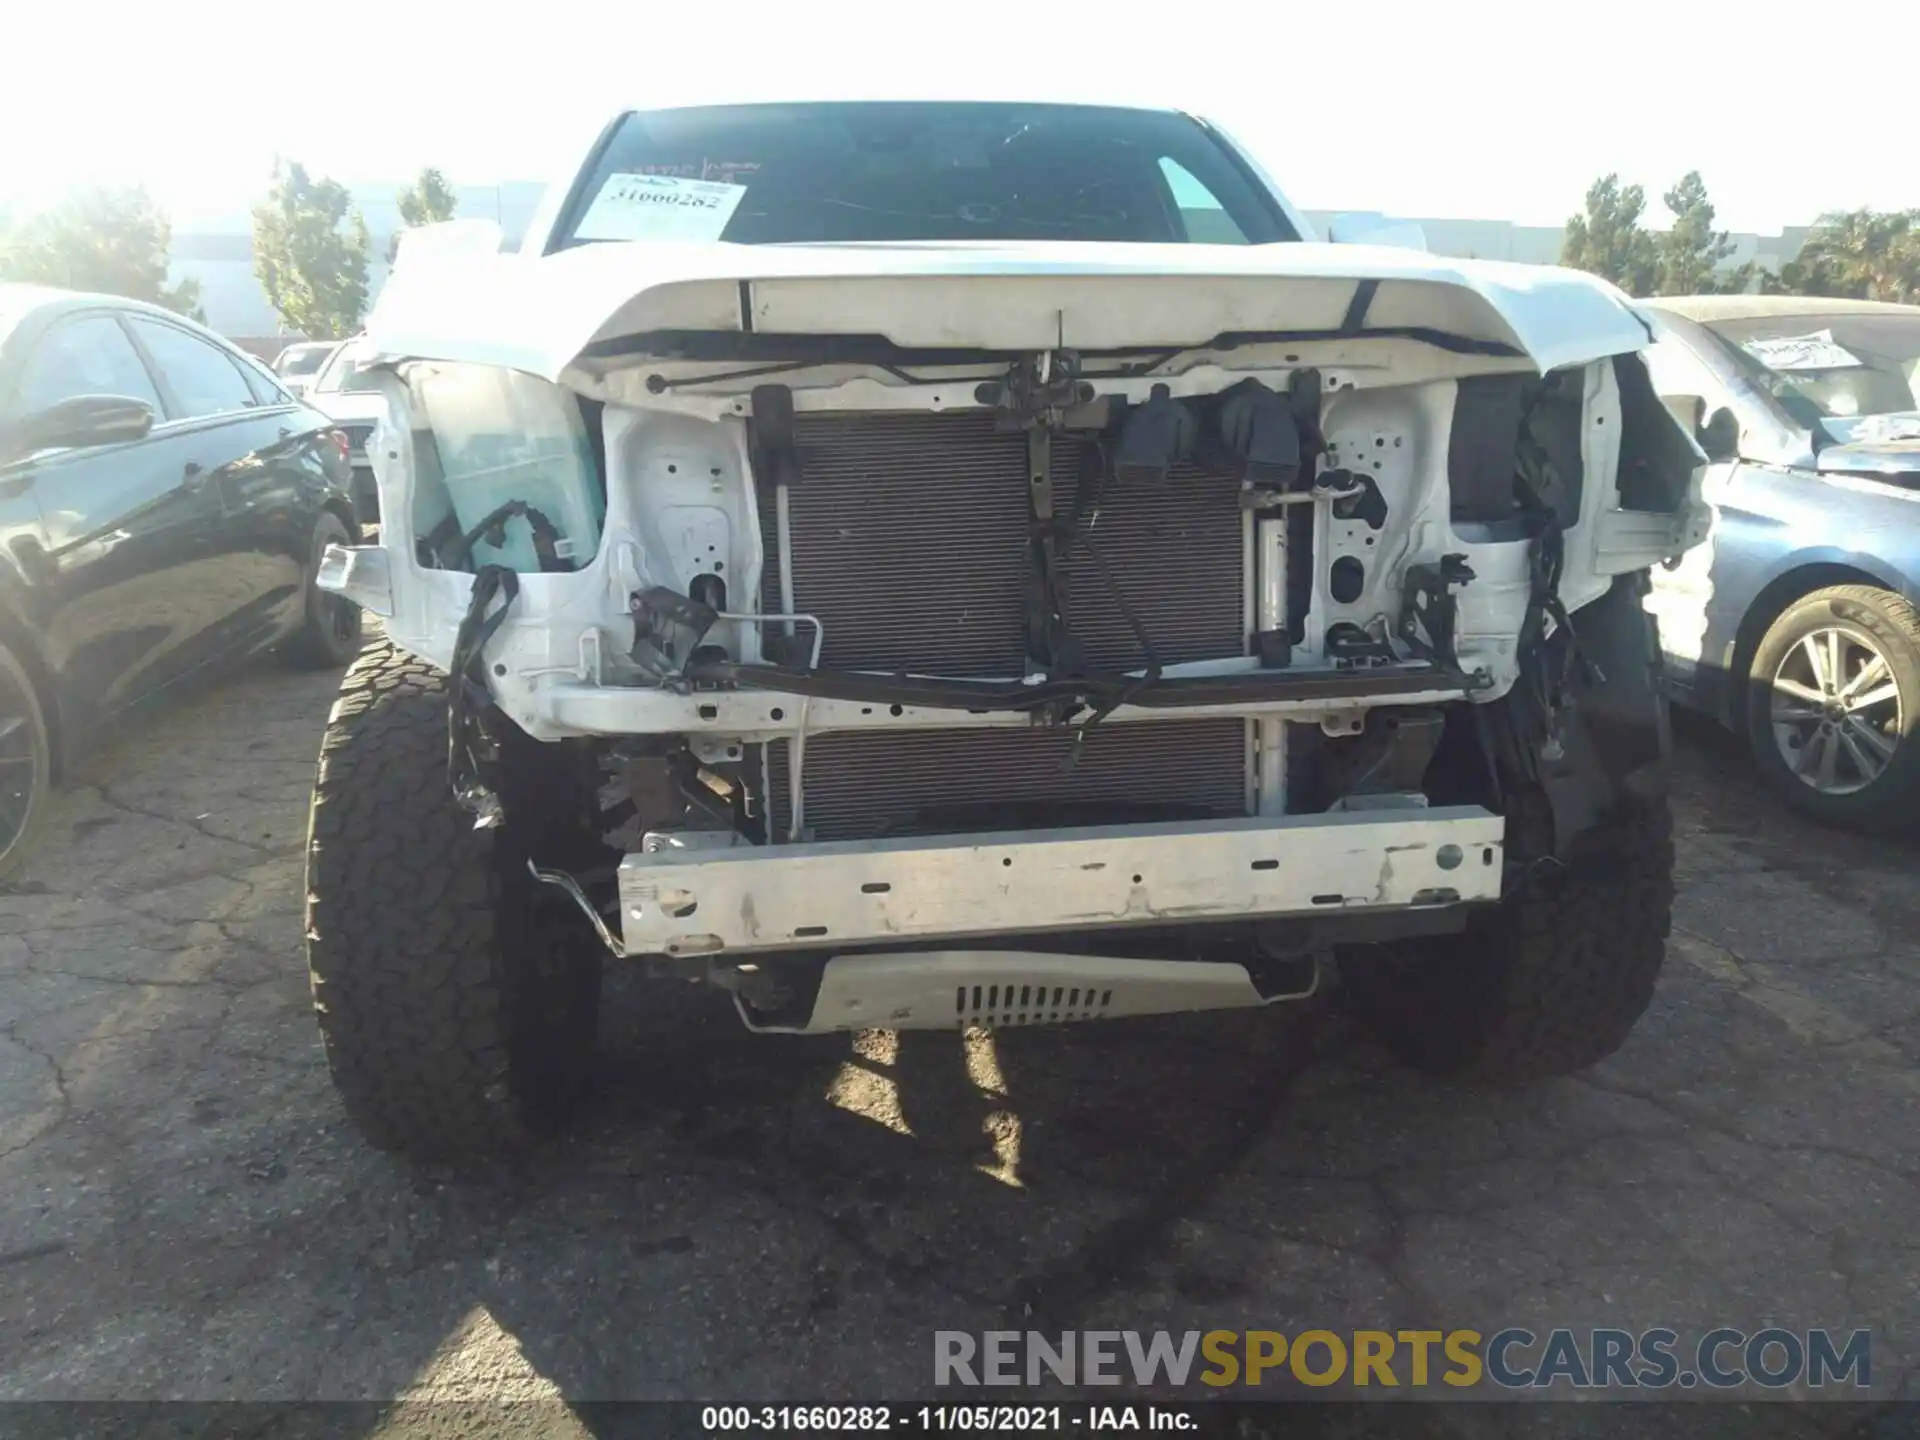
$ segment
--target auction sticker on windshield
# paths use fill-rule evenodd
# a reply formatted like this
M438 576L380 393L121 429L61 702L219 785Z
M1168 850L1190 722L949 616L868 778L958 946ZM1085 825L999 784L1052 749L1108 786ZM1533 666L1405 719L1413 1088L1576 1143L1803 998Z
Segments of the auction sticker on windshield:
M574 231L581 240L717 240L746 192L746 185L653 174L615 173L609 177Z
M1806 370L1856 369L1862 365L1860 358L1835 342L1831 330L1800 336L1758 338L1747 341L1744 349L1776 373Z

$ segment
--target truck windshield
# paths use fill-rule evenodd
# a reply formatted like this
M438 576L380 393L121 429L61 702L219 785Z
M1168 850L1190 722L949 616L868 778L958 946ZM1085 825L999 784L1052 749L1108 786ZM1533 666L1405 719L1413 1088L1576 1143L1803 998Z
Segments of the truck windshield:
M1248 244L1299 239L1278 204L1208 130L1178 113L1088 106L871 102L694 108L628 114L567 204L552 249L601 241L676 239L748 243L1075 241Z

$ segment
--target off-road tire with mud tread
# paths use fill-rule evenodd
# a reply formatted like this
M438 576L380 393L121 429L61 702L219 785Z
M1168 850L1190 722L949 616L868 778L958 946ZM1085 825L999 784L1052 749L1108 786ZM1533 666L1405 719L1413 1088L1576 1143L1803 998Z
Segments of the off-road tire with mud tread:
M583 1083L592 1047L600 986L600 959L573 928L551 922L546 897L525 873L526 854L512 826L480 831L453 798L447 780L446 675L381 641L369 647L348 671L324 732L310 818L307 864L306 938L314 1002L329 1068L351 1118L374 1146L419 1157L449 1157L517 1147L550 1132L565 1118Z
M1463 933L1364 949L1342 961L1343 980L1361 1020L1402 1060L1428 1073L1458 1075L1498 1083L1519 1083L1582 1072L1620 1049L1650 1002L1664 958L1674 893L1671 815L1665 798L1625 802L1612 817L1577 839L1564 865L1537 863L1498 906L1475 918Z

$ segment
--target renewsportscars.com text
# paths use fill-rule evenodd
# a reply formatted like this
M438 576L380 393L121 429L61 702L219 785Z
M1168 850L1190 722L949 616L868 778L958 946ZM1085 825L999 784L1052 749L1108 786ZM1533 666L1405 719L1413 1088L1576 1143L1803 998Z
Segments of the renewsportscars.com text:
M1472 1387L1486 1383L1505 1389L1730 1389L1746 1385L1868 1388L1872 1381L1869 1331L1716 1328L1685 1341L1677 1330L1657 1326L1637 1333L1623 1329L1494 1330L1306 1330L1293 1335L1263 1330L1233 1331L935 1332L935 1383L940 1386L1033 1386L1050 1379L1069 1385L1261 1386Z

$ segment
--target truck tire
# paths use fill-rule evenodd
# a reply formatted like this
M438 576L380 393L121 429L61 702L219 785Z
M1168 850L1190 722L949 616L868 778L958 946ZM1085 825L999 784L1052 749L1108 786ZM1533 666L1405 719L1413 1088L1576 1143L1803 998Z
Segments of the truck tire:
M1671 817L1665 798L1630 801L1576 842L1565 866L1543 861L1501 901L1456 934L1366 949L1343 958L1342 978L1360 1019L1402 1060L1425 1072L1513 1084L1580 1072L1618 1051L1649 1004L1664 958L1674 892Z
M1878 834L1912 833L1920 803L1920 615L1894 591L1850 584L1818 590L1792 603L1775 619L1758 644L1748 669L1746 729L1759 774L1788 805L1820 823Z
M374 1146L419 1157L443 1157L521 1146L555 1129L566 1117L586 1078L597 1016L601 963L592 941L555 917L551 902L526 872L526 850L513 825L478 831L447 786L446 675L383 642L368 648L348 671L324 732L311 811L307 863L307 954L316 1012L329 1068L351 1119Z

